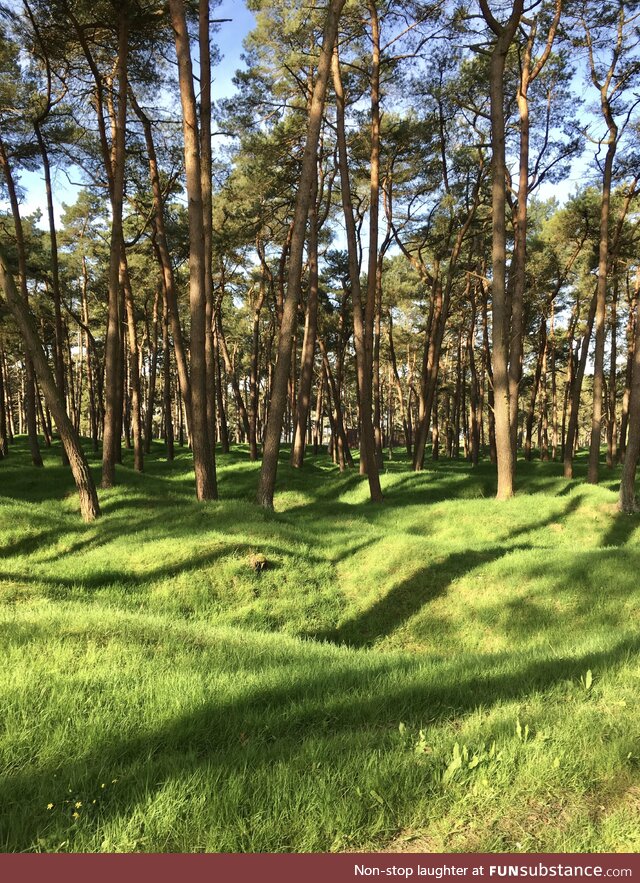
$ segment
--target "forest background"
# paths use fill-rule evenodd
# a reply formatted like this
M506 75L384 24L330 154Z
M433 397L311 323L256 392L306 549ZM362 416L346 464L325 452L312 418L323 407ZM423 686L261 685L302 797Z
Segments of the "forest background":
M638 564L635 477L640 445L640 352L638 236L639 3L633 2L365 2L230 4L25 0L1 6L0 81L0 501L3 668L2 843L9 850L301 850L369 848L561 851L638 848ZM239 19L247 29L242 62L232 84L220 56Z

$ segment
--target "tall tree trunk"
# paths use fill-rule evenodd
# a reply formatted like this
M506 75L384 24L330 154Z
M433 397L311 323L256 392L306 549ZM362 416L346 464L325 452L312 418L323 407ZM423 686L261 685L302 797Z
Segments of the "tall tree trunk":
M84 325L86 370L89 395L89 415L93 452L98 453L99 418L98 409L98 398L94 374L98 366L94 367L92 350L93 344L89 329L89 314L87 293L88 285L88 273L86 263L86 257L82 255L82 275L81 298L82 320Z
M539 388L543 362L546 345L546 319L543 315L540 325L538 340L538 351L529 404L525 425L525 433L524 452L526 460L531 460L532 454L532 433L535 416L535 407Z
M168 303L169 319L173 341L178 377L183 400L187 403L187 420L190 421L191 391L186 352L178 308L178 302L173 267L168 246L164 216L164 205L154 141L150 120L139 106L135 96L131 93L131 104L143 127L148 158L154 210L154 234L153 239L154 249L163 279L164 293Z
M258 420L259 394L260 330L260 318L266 295L266 286L263 272L260 282L258 296L253 306L252 346L251 357L249 391L249 421L248 430L250 454L250 460L254 463L258 458L257 425Z
M128 44L128 24L125 11L121 10L119 15L117 75L118 81L118 102L112 153L104 157L105 165L110 167L111 193L111 229L108 283L108 319L105 349L105 411L102 464L102 487L109 488L115 484L115 465L119 453L121 433L120 426L122 411L122 400L120 390L120 381L122 374L120 320L120 267L123 236L122 220L124 187Z
M337 47L333 55L333 80L336 97L337 119L338 158L341 184L342 202L347 238L349 273L353 312L354 338L359 399L361 430L361 447L364 451L371 498L372 502L382 502L383 498L375 454L375 443L372 416L372 389L370 363L367 356L365 316L363 316L357 251L356 232L350 185L345 129L345 100L341 77Z
M6 457L9 452L8 425L7 414L7 403L4 379L4 361L5 363L4 350L0 339L0 459Z
M374 392L379 386L379 377L374 376L374 326L378 293L378 246L379 224L380 172L380 28L376 4L376 0L368 0L368 8L370 16L372 51L370 82L370 130L371 134L370 163L369 224L368 261L366 301L364 311L364 338L367 376L371 385L371 404L361 401L361 422L363 407L373 407ZM360 471L362 475L369 469L368 456L368 444L364 439L363 431L360 446ZM378 420L373 419L374 448L377 470L381 468L381 453L378 449L376 425L379 427L379 409ZM367 415L368 422L372 415Z
M147 404L145 428L145 452L150 454L153 432L153 420L155 409L155 398L157 379L158 342L159 330L159 304L162 291L162 283L156 287L153 306L152 327L149 343L149 356L150 360L147 399Z
M199 0L199 48L200 70L200 138L201 179L204 237L204 290L206 303L205 314L205 360L207 427L213 465L212 470L215 479L216 402L215 384L216 380L215 351L213 336L213 320L214 302L213 297L212 236L212 167L211 126L211 57L209 28L210 4L209 0Z
M381 253L378 260L376 270L376 294L373 349L373 417L376 457L378 468L382 470L383 462L383 435L381 422L382 418L382 396L380 368L381 326L382 298L382 267L383 257Z
M163 289L163 320L162 327L163 349L163 397L164 419L164 437L166 448L166 456L168 461L174 461L174 439L172 409L171 380L171 355L169 337L169 308L166 289Z
M617 143L617 127L614 135L610 135L604 166L600 222L600 231L598 277L595 319L595 343L593 389L593 405L591 427L591 436L589 453L588 482L594 484L598 483L604 379L604 358L606 327L606 302L609 238L609 217L613 164Z
M493 374L490 353L490 348L488 324L488 298L486 290L482 302L483 357L485 372L485 377L487 388L486 392L487 404L487 423L490 461L493 464L497 463L497 458L495 428L494 394L493 387Z
M51 281L54 309L54 323L55 335L54 358L55 378L61 396L64 402L65 390L64 376L63 337L61 306L61 295L59 275L59 266L56 229L55 222L49 157L47 147L43 137L40 125L35 121L34 129L43 165L47 206L47 211L50 239ZM66 454L63 446L62 453L62 460L64 465L68 465Z
M638 459L640 455L640 322L636 321L635 328L635 337L633 349L633 361L631 385L629 400L629 411L628 436L622 473L618 505L620 510L627 513L635 512L638 508L635 493L635 481ZM635 298L636 303L640 289L640 271L636 271Z
M555 331L555 302L552 300L551 310L549 337L549 354L551 381L552 432L551 458L555 461L557 457L558 442L559 440L557 383L556 374L556 354Z
M306 428L310 408L311 390L317 331L318 300L318 216L317 195L318 189L316 176L312 188L309 212L308 256L309 262L309 289L306 312L299 381L294 440L291 456L291 465L295 468L301 468L304 460Z
M617 358L617 317L618 283L617 269L614 265L613 291L610 312L610 363L608 393L607 448L607 467L612 468L617 461L617 418L616 414L617 398L616 394L617 380L616 362Z
M293 336L299 302L305 232L311 197L312 183L316 173L317 153L327 85L333 49L337 36L339 19L346 0L331 0L326 15L322 47L318 64L317 74L309 110L306 140L294 214L294 224L291 241L287 290L284 305L265 436L263 458L257 497L257 502L264 507L272 509L283 421L286 404Z
M225 454L229 452L229 436L226 409L222 379L222 375L220 363L220 351L219 340L216 317L217 315L217 310L214 304L213 330L214 352L214 362L216 374L216 395L217 403L216 414L218 425L218 434L222 453Z
M622 404L620 431L620 439L618 447L619 462L623 462L625 457L629 411L629 404L633 369L634 347L637 319L637 292L628 295L628 315L626 335L627 347L627 360L625 374L625 389ZM629 293L628 273L627 275L627 290Z
M170 17L175 36L183 125L184 150L190 242L189 255L189 288L191 327L190 351L191 411L191 424L189 431L193 455L197 499L201 501L217 499L217 486L213 449L209 438L207 414L206 358L205 348L206 336L206 281L207 263L205 251L204 213L201 163L197 111L193 79L189 37L183 0L169 0Z
M511 321L506 288L506 228L505 213L506 191L504 80L506 57L523 12L523 0L514 0L511 13L506 25L500 25L489 10L487 0L479 0L484 19L496 36L490 62L491 167L492 183L492 301L493 385L498 481L497 498L503 501L514 494L515 460L512 442L509 364Z
M537 21L533 22L524 48L517 99L520 121L519 177L514 229L514 247L510 271L514 275L511 290L509 345L509 397L511 436L515 477L515 467L517 440L518 401L522 370L524 327L524 300L526 277L526 252L528 212L530 135L530 125L528 93L530 85L538 76L549 58L560 19L563 0L556 0L554 16L549 30L545 48L537 62L532 67L532 56L537 30Z
M582 347L571 386L568 398L570 406L570 412L564 448L564 478L573 478L573 462L574 450L577 438L578 420L582 386L587 360L588 353L598 301L598 291L596 287L590 306L585 333L583 338Z
M128 371L130 395L131 419L134 453L134 470L143 472L144 460L144 443L142 429L140 376L139 367L139 353L133 297L124 244L123 240L121 255L121 273L125 304L128 339L128 352L129 358Z

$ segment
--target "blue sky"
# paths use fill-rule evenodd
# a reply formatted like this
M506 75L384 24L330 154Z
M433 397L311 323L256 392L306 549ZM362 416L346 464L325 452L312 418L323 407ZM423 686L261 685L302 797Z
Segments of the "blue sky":
M214 40L221 55L221 61L213 68L213 100L231 96L234 90L233 77L237 69L242 66L241 56L243 49L243 41L255 24L255 19L242 0L221 0L220 5L212 9L212 18L231 19L221 24ZM556 196L562 203L584 180L593 151L588 145L583 157L574 161L570 174L559 185L544 184L537 195L542 198ZM40 172L21 174L20 184L25 192L22 210L25 215L40 209L44 218L46 207L43 178ZM58 223L61 210L61 203L74 203L78 187L70 184L65 172L54 172L54 198ZM576 94L576 103L592 99L588 89L586 94ZM69 169L69 175L76 182L82 178L79 170Z
M221 24L214 40L222 56L220 63L213 69L213 96L214 100L230 96L234 89L232 80L236 71L241 65L242 42L255 23L254 17L242 0L222 0L219 6L212 9L212 18L232 20ZM39 209L43 216L42 226L46 225L46 199L42 172L23 172L20 177L20 185L25 193L21 209L23 215L28 215ZM59 223L62 203L72 204L75 200L78 187L71 184L64 172L54 171L53 189L57 223ZM80 172L69 169L69 175L75 182L81 179Z
M229 18L233 21L222 23L215 40L223 57L221 62L213 72L214 80L214 98L227 97L233 92L232 78L237 68L241 66L240 56L242 52L242 42L255 23L255 19L242 0L222 0L221 4L212 11L212 18Z

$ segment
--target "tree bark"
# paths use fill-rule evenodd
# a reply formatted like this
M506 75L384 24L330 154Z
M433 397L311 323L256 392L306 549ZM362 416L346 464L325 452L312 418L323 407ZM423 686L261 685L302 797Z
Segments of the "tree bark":
M506 191L504 76L507 53L512 42L523 12L523 0L514 0L510 17L504 26L500 25L489 10L487 0L480 0L481 13L496 37L490 61L491 168L492 182L492 299L493 387L498 480L497 499L505 500L514 494L515 458L512 444L509 364L511 320L506 288L506 230L505 213Z
M196 102L193 79L189 37L183 0L169 0L169 10L175 39L182 113L185 167L188 202L188 214L190 241L189 256L189 290L191 325L190 350L191 412L191 424L189 431L193 455L197 499L201 501L217 499L217 486L213 450L209 436L207 416L206 355L206 267L202 173Z
M134 456L134 470L143 472L144 460L144 444L142 428L140 375L139 368L139 353L133 297L124 243L123 241L121 253L121 283L124 294L128 340L130 405L131 409L131 425L133 438Z
M589 348L598 301L598 292L596 287L591 303L586 328L579 359L570 389L568 399L570 406L570 412L566 436L564 443L564 477L569 479L573 477L573 463L574 449L576 442L581 392Z
M609 217L613 164L617 142L617 127L614 134L610 138L604 165L602 199L601 203L598 277L595 319L595 340L593 394L593 406L591 426L591 436L589 454L588 483L598 484L604 380L604 358L606 327L606 302L609 238Z
M629 402L628 438L626 448L620 488L618 506L620 510L626 513L631 513L638 510L635 492L635 479L640 448L640 322L636 321L632 374ZM640 270L636 273L635 296L636 303L640 289Z
M292 341L300 293L303 251L313 178L316 173L317 152L326 91L333 49L337 36L339 19L346 0L331 0L327 12L322 45L309 113L307 133L294 214L294 224L291 241L287 290L284 305L265 436L262 466L256 500L262 507L273 508L273 501L291 361Z
M370 365L367 355L365 317L363 316L357 250L356 232L351 194L345 128L345 100L341 77L337 48L333 55L333 80L336 97L337 117L338 159L339 164L343 211L347 237L349 273L353 313L354 337L359 398L361 433L361 450L364 450L371 501L377 503L383 500L375 454L375 442L372 418L372 389Z
M8 267L8 262L4 252L0 247L0 286L4 292L9 307L20 330L30 355L48 406L52 413L68 457L73 477L79 494L81 513L84 520L88 522L99 516L100 510L96 491L89 467L78 437L68 416L61 396L57 388L43 349L38 336L35 324L29 312L27 304L18 292Z
M158 343L159 331L159 306L162 289L162 282L156 289L154 297L151 332L149 336L149 371L147 395L147 402L144 438L145 438L145 452L150 454L153 434L153 420L155 409L155 399L157 380Z
M190 419L191 392L187 358L178 307L178 301L172 262L168 246L164 216L164 202L161 187L156 153L150 121L139 105L134 94L130 93L132 107L142 124L144 132L148 158L154 210L154 229L153 244L163 280L164 292L168 304L169 316L179 382L183 399L186 403L187 415L187 423Z
M291 465L295 468L301 468L304 460L306 431L310 408L311 390L317 331L318 305L318 236L317 175L312 190L309 212L308 256L309 260L309 289L306 312L299 381L294 440L291 457Z
M613 293L610 309L610 358L608 392L607 446L607 466L612 469L617 460L617 417L616 413L617 397L616 393L617 381L617 368L616 364L617 354L617 317L618 283L617 269L614 265Z
M122 220L124 187L128 43L128 24L125 12L120 10L118 26L118 57L117 61L118 99L114 138L111 152L104 156L105 167L109 167L111 184L110 191L112 212L108 285L108 314L105 350L105 410L102 465L102 488L111 488L115 482L115 463L118 458L121 434L122 401L120 387L123 366L121 362L120 305L120 269L123 234Z

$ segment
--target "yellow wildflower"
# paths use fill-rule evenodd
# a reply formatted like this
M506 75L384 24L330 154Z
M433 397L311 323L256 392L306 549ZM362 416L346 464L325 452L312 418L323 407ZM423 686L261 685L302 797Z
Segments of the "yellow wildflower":
M80 816L81 815L77 812L74 812L71 817L77 820Z
M75 804L75 808L78 809L81 807L82 807L82 801L77 801Z
M53 803L48 803L47 808L47 810L49 810L53 809L54 805Z

